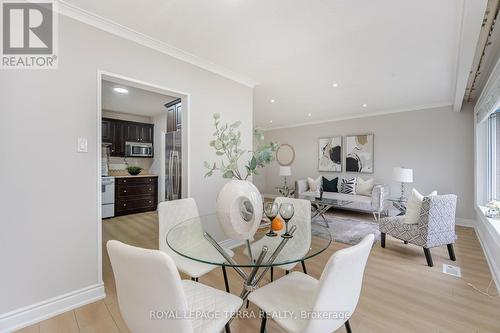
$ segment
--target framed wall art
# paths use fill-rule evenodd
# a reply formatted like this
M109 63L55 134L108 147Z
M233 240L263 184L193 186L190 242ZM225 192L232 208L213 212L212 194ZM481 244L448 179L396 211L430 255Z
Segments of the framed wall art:
M346 172L373 173L374 167L374 134L365 134L363 135L355 135L345 136L345 144L346 156L345 158Z
M318 171L325 171L342 172L342 139L341 135L336 137L324 138L320 138L318 146L319 152Z

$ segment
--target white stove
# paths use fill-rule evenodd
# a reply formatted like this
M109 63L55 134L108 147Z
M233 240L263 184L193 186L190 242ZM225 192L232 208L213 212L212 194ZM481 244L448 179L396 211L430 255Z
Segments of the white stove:
M103 176L102 179L101 193L102 197L102 218L109 218L114 216L115 186L115 177L109 176Z

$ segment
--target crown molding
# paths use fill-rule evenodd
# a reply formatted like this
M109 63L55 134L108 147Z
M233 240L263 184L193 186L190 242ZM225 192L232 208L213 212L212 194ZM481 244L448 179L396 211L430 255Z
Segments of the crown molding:
M258 82L251 78L232 71L224 67L211 62L144 34L93 13L61 0L58 0L58 12L63 15L115 35L160 52L198 67L234 81L254 89Z
M446 103L440 103L430 104L412 107L408 108L396 109L385 111L359 114L348 116L342 116L321 120L299 123L288 125L272 127L262 128L264 127L255 127L262 131L267 131L283 129L298 127L321 124L331 122L370 117L379 116L400 113L421 110L427 109L442 108L449 108L451 111L452 105L451 101Z

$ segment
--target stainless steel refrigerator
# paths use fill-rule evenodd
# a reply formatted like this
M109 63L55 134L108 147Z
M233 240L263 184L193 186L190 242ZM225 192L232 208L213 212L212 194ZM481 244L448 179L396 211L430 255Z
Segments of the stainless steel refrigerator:
M165 175L165 200L174 200L182 198L182 189L181 185L182 181L182 133L180 129L174 132L169 132L165 134Z

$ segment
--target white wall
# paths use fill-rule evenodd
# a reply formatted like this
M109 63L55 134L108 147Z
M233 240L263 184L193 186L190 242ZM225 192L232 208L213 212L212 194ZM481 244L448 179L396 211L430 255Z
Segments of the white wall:
M216 194L225 182L219 177L204 179L203 161L215 159L215 154L207 147L212 133L212 113L219 112L226 121L242 120L242 146L250 150L252 143L252 89L202 69L62 16L59 21L59 70L5 70L0 73L0 154L4 162L0 173L1 203L0 261L2 266L0 277L0 314L100 283L98 274L97 191L97 129L96 125L97 75L98 69L185 92L190 93L190 169L189 178L191 194L198 202L200 213L214 212ZM89 139L89 153L76 153L78 135Z
M391 180L393 166L404 166L414 169L414 183L408 185L408 191L412 186L424 193L428 193L435 189L440 193L453 193L458 195L457 217L469 219L474 218L473 199L473 112L452 112L448 107L422 110L331 122L320 124L272 130L264 132L267 141L271 140L290 144L295 148L296 157L292 167L292 181L320 174L329 179L336 177L341 173L318 172L318 138L324 137L354 134L374 133L374 174L360 174L363 179L373 177L378 181L390 184L392 194L399 193L399 184ZM256 185L265 193L275 193L274 187L282 183L277 163L273 162L260 176L254 177Z

